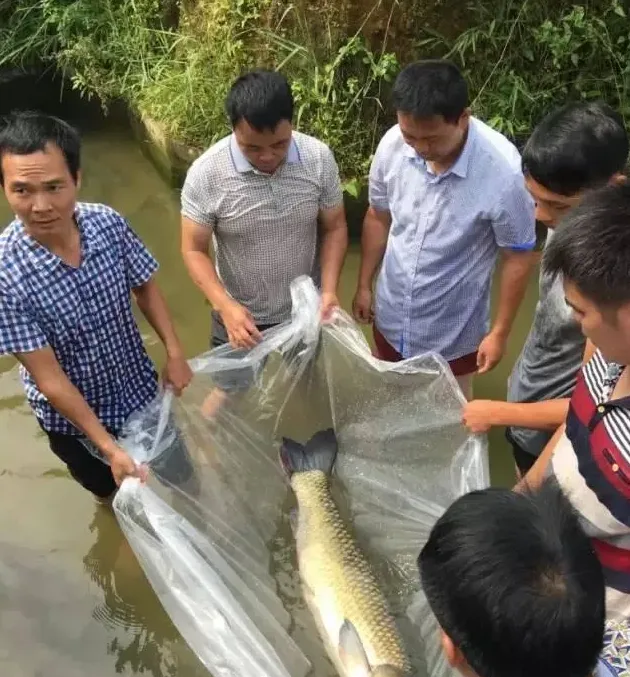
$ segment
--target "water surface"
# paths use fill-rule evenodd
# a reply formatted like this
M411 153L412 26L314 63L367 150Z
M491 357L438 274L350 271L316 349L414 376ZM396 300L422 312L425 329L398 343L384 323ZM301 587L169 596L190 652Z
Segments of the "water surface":
M165 614L121 534L112 513L101 507L71 479L49 449L25 401L13 359L0 357L0 641L0 674L15 677L64 677L124 675L149 675L153 677L194 677L207 675ZM187 276L179 252L177 194L163 180L125 127L109 125L87 133L84 139L84 177L81 200L105 202L125 215L162 265L158 276L189 357L206 350L209 327L209 308ZM476 382L477 397L504 397L506 377L528 329L536 292L533 279L510 342L509 353L499 368ZM512 461L500 431L491 435L491 458L494 483L509 484L513 481ZM349 309L358 269L358 247L353 244L346 263L341 286L341 301ZM150 354L161 365L163 357L160 345L144 321L140 321ZM4 200L0 204L0 223L6 224L12 217Z

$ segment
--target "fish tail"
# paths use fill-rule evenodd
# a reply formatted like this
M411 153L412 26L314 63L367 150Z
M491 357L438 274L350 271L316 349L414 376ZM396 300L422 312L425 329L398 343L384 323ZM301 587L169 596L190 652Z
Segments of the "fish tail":
M334 466L338 449L337 440L334 432L332 428L317 432L305 445L284 437L279 454L282 466L289 477L296 473L300 473L317 470L322 471L327 475L331 474Z

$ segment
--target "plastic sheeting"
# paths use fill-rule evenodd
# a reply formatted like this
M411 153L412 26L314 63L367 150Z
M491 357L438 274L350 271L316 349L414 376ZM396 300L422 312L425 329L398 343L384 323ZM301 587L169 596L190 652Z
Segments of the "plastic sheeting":
M318 430L333 426L338 437L339 453L332 482L335 498L380 579L414 666L414 674L441 677L448 672L440 653L436 626L419 588L416 558L434 522L457 495L489 484L485 439L469 436L460 423L463 396L445 361L432 353L393 365L373 358L364 336L348 315L339 310L329 324L319 324L319 295L310 278L298 278L292 285L293 312L291 321L265 332L263 341L250 351L236 351L225 345L191 361L195 379L179 400L167 393L129 422L122 444L138 462L148 463L152 471L146 485L127 478L114 501L115 513L148 578L178 629L214 677L326 677L335 675L301 594L294 544L288 515L295 502L277 458L282 435L304 442Z

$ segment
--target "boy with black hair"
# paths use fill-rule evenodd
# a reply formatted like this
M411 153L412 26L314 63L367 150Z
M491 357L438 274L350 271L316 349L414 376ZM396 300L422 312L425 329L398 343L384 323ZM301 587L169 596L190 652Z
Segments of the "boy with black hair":
M558 429L543 452L518 486L536 489L547 476L554 476L581 518L583 527L588 535L603 567L606 585L607 618L612 619L630 619L630 372L627 368L630 357L630 184L625 182L604 187L589 193L561 224L546 249L543 259L543 272L551 278L561 280L566 300L581 330L597 349L586 365L581 369L570 401L565 423Z
M472 492L455 501L436 523L418 559L422 585L429 604L440 626L442 647L449 664L467 677L588 677L595 672L599 675L622 673L626 668L622 652L606 644L604 582L599 562L568 501L554 482L547 482L535 493L519 494L507 489L494 488ZM618 634L620 627L611 625L608 634Z
M593 352L592 346L588 344L564 299L561 280L552 281L550 277L541 272L539 298L531 330L509 380L507 402L482 400L470 402L464 410L464 421L474 433L483 433L493 426L507 426L506 435L512 447L519 476L527 472L564 419L580 366ZM621 181L629 152L629 141L622 117L609 106L601 102L579 102L566 105L548 115L534 130L523 151L523 166L527 188L536 202L536 218L550 229L547 242L552 240L555 227L581 200L588 191L608 183Z

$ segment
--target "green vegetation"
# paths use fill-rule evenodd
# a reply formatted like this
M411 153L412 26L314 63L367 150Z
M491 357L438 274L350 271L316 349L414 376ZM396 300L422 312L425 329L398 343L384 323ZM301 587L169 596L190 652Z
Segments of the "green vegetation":
M451 40L434 33L420 42L418 48L450 58L463 68L474 96L473 107L476 114L507 135L517 139L525 137L546 112L568 100L603 99L620 110L626 119L630 119L630 25L624 5L620 0L604 0L597 2L568 3L556 0L552 3L541 0L506 0L502 2L471 2L469 9L470 27Z
M202 149L229 131L222 106L229 83L243 70L259 64L279 68L292 80L296 100L298 128L321 138L335 150L349 192L356 195L365 176L375 144L391 118L387 106L388 88L402 62L426 56L448 56L464 68L473 92L475 113L514 139L523 138L546 111L570 98L604 98L629 117L630 30L624 5L620 0L600 0L576 4L558 0L478 0L463 11L445 36L429 26L450 25L439 13L450 11L447 0L433 0L434 22L422 18L423 33L404 28L419 11L416 0L378 0L367 12L356 4L353 21L352 4L321 4L298 0L293 5L277 0L186 0L165 2L158 0L0 0L0 65L43 65L61 70L84 95L97 98L106 106L114 100L124 100L132 109L155 120L174 140Z

